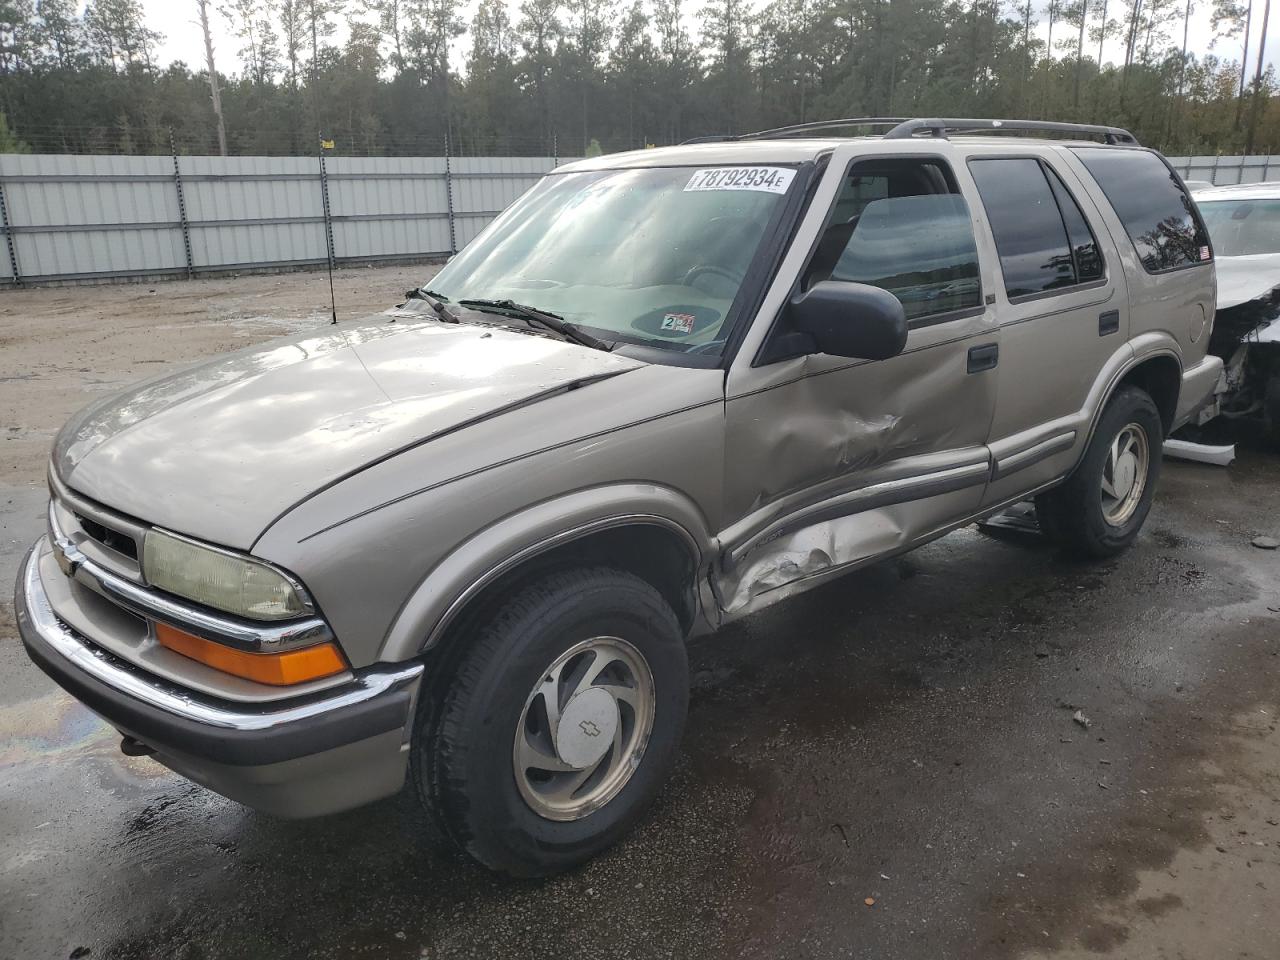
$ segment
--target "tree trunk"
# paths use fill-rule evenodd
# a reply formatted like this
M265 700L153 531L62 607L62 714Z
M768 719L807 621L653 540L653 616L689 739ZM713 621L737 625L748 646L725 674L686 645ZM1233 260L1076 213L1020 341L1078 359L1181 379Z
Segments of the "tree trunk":
M1189 41L1189 22L1192 6L1192 0L1187 0L1184 15L1184 35L1182 43L1177 96L1175 103L1170 106L1168 114L1169 119L1166 134L1166 147L1172 139L1175 120L1182 121L1185 110L1185 88L1186 60Z
M1263 86L1265 59L1265 48L1269 18L1270 0L1265 0L1262 25L1260 36L1258 57L1254 83L1253 98L1245 151L1246 155L1251 155L1254 151L1257 129L1263 103Z
M1250 0L1247 10L1244 43L1243 48L1238 98L1237 101L1234 128L1237 132L1241 129L1247 73L1247 65L1251 32L1253 0Z
M216 119L217 133L220 155L227 156L226 134L214 57L214 49L210 29L208 14L208 0L196 0L204 42L208 80L213 108Z
M1049 20L1047 42L1047 54L1046 75L1044 84L1041 114L1041 119L1047 118L1049 105L1049 96L1052 83L1053 63L1053 35L1058 9L1058 0L1050 0L1048 10Z
M1024 33L1023 37L1024 51L1023 80L1022 88L1023 112L1027 113L1030 82L1031 64L1031 52L1029 44L1031 21L1033 9L1032 0L1026 0L1024 15Z
M1080 15L1081 20L1077 48L1077 59L1073 97L1073 107L1075 111L1079 111L1083 63L1083 51L1088 13L1088 0L1082 0L1082 5Z

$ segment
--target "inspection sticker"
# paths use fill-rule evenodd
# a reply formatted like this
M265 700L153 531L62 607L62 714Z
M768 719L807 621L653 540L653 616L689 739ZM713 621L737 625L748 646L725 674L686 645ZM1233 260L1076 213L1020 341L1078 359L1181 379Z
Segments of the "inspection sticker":
M778 167L716 167L695 170L683 191L734 190L745 190L769 192L777 194L785 193L795 174L795 169Z
M688 334L692 332L695 321L694 315L678 313L666 313L663 317L660 327L661 331L668 331L681 334Z

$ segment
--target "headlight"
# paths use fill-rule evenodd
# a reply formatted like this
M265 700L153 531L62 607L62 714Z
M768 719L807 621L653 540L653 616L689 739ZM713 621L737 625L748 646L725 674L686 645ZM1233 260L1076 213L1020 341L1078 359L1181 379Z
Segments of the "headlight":
M143 554L143 573L151 585L216 609L258 620L282 620L300 616L311 611L310 604L293 581L269 565L206 546L152 528L145 535Z

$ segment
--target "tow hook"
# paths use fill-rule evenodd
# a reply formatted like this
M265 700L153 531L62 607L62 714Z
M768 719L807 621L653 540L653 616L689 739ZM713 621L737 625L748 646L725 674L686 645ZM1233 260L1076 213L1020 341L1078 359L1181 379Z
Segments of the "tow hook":
M120 750L124 755L132 757L148 756L153 755L156 751L156 749L130 736L123 736L120 745Z

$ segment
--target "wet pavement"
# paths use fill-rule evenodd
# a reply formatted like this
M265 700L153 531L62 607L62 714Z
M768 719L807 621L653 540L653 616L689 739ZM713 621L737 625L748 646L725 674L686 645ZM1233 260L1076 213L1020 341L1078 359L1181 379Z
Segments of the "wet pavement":
M638 833L575 874L541 882L502 881L436 850L410 794L341 816L306 822L275 821L197 788L147 760L120 757L114 735L24 661L6 609L0 638L0 956L125 958L448 957L1006 957L1070 947L1124 951L1132 923L1114 908L1137 886L1139 870L1166 867L1180 850L1207 846L1206 817L1221 805L1222 770L1240 750L1239 715L1262 716L1257 736L1268 737L1280 691L1280 554L1253 549L1249 540L1280 525L1280 457L1249 450L1231 469L1167 462L1156 507L1137 547L1119 560L1089 566L1070 562L1036 540L1002 541L970 529L781 605L692 647L695 694L679 773ZM15 565L15 542L39 532L37 497L1 513L5 573ZM1258 882L1280 883L1278 827L1248 863ZM1264 912L1254 932L1273 944L1280 924ZM1149 914L1183 909L1184 899L1171 894ZM1087 730L1071 718L1077 709L1092 721Z
M452 958L867 958L901 960L1112 957L1276 960L1280 933L1273 897L1280 884L1280 554L1251 547L1255 535L1280 536L1280 455L1250 448L1228 469L1167 461L1156 506L1135 549L1106 564L1073 564L1034 539L996 540L972 528L773 608L691 647L695 692L678 774L638 832L594 863L550 882L503 881L437 850L411 793L340 817L304 822L275 821L193 786L148 760L121 757L114 734L25 660L6 598L21 552L43 529L41 473L53 430L79 405L162 367L253 341L311 319L320 300L314 276L6 293L0 394L0 812L0 959L280 960L305 957ZM402 271L339 271L339 302L348 313L387 303L409 283Z

